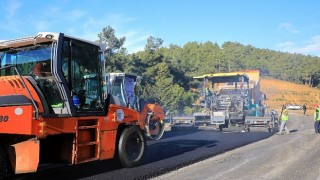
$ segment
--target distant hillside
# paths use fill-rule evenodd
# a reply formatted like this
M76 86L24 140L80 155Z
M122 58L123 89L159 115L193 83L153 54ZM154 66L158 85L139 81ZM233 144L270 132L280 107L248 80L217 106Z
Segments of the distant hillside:
M288 103L301 105L306 104L309 110L313 110L315 105L320 103L320 90L313 88L309 87L306 85L297 84L290 82L273 79L270 79L262 78L260 79L261 91L267 95L267 100L264 102L267 104L272 108L277 109L281 109L282 104L288 104Z

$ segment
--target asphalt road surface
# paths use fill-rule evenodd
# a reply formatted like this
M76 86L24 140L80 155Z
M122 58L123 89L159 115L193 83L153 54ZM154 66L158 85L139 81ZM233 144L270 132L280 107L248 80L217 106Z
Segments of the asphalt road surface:
M235 179L239 180L256 179L289 180L320 180L320 134L315 134L313 127L313 117L309 116L302 116L300 111L290 111L288 126L291 133L287 135L274 135L267 139L247 145L208 159L204 161L196 163L186 167L155 178L156 180L169 179L181 179L185 180L194 179L208 179L231 180Z
M44 170L34 174L21 175L14 177L17 179L99 179L110 179L114 180L119 179L149 179L178 169L223 153L236 148L267 138L273 135L273 133L269 133L265 128L251 128L251 132L241 132L242 128L240 127L225 128L223 133L209 128L197 129L185 126L176 126L178 127L173 127L171 131L166 131L163 138L158 141L147 141L148 147L144 163L141 166L133 168L122 168L116 160L111 160L81 164L76 166L58 167L52 169ZM191 179L194 179L191 174Z

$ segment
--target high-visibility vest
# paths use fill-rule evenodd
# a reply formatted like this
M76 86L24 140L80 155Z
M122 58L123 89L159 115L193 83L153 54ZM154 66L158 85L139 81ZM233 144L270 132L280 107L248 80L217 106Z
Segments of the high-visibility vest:
M284 109L281 115L281 120L284 121L288 121L289 117L288 116L288 110L286 109Z
M320 121L320 113L319 115L320 111L320 107L315 110L317 110L314 114L314 119L318 121Z

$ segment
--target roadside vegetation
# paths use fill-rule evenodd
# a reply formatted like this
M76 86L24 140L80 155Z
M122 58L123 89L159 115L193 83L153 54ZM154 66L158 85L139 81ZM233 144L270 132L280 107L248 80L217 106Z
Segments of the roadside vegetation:
M249 45L245 45L235 42L225 42L220 46L216 43L208 41L206 42L189 42L182 46L172 44L167 47L162 46L164 41L160 38L150 36L146 41L144 50L129 55L124 45L126 38L124 37L119 38L115 36L115 31L112 27L108 26L98 34L98 41L106 43L108 47L107 56L107 72L124 72L136 75L143 76L144 88L143 95L147 101L153 102L157 102L167 111L182 114L192 114L196 109L191 105L199 96L191 90L199 86L200 82L193 79L193 76L197 76L209 73L229 72L254 69L258 69L263 77L261 84L263 92L270 98L268 101L276 106L287 103L306 104L311 108L312 104L320 103L317 87L320 87L320 58L318 57L286 53L265 49L259 49ZM290 85L283 85L285 80L293 83ZM294 85L300 85L302 89L298 91ZM267 81L269 85L264 85Z

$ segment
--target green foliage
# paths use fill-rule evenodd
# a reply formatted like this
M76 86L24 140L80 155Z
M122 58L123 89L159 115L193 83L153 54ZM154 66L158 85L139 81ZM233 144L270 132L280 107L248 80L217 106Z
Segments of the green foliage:
M104 43L106 44L109 51L109 53L114 54L116 51L119 52L124 44L126 39L126 37L118 38L115 35L115 30L110 26L108 26L104 28L103 27L102 32L101 31L98 35L99 40L97 41L100 43ZM122 51L124 51L123 48Z
M184 114L188 115L192 115L193 113L193 109L191 107L187 106L184 108Z
M149 36L147 40L147 45L146 43L145 50L148 51L154 51L160 48L163 42L163 40L159 38L154 38L156 37Z
M154 74L154 81L151 82L145 86L146 94L144 94L146 99L151 102L158 102L163 108L168 109L175 109L177 105L181 100L184 92L183 88L176 84L173 84L172 80L173 78L171 74L169 74L168 67L165 63L161 63L156 67L152 68L152 70L151 70Z

